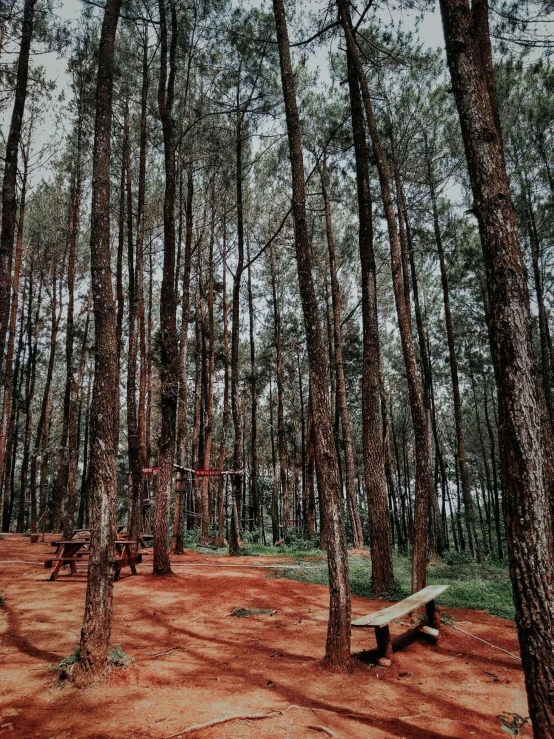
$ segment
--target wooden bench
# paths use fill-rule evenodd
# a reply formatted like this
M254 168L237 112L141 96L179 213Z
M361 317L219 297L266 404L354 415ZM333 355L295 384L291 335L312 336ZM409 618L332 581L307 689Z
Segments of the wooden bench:
M427 616L427 624L419 627L422 632L438 640L440 633L440 615L435 604L435 599L447 589L449 585L434 585L429 586L401 601L391 606L352 621L352 627L372 627L375 631L379 660L391 660L393 652L389 626L391 622L408 614L425 604Z

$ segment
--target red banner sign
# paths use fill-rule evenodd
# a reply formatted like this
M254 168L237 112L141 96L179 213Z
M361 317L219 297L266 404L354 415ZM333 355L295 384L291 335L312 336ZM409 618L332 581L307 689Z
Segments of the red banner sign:
M159 467L143 467L142 470L143 475L157 475L159 470Z
M205 469L195 469L194 473L196 477L214 477L219 476L223 474L221 470Z

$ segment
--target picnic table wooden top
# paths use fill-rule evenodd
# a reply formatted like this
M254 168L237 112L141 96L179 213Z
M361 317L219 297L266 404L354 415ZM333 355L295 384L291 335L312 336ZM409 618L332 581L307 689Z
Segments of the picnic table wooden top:
M74 546L80 548L91 543L89 539L73 539L71 540L61 540L50 543L52 547L69 546ZM116 540L115 543L116 546L128 545L132 545L137 543L136 541L124 539L125 540Z
M357 619L351 622L353 627L382 627L399 618L411 612L433 600L446 590L450 586L446 585L432 585L424 588L416 593L401 601L381 610Z

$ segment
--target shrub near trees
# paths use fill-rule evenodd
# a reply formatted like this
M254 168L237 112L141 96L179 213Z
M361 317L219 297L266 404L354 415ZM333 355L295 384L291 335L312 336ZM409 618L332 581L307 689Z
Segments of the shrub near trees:
M8 124L4 156L0 248L0 494L3 530L46 531L91 527L91 553L78 678L85 683L103 669L110 644L115 524L126 524L132 538L153 527L155 575L171 574L171 552L182 553L185 538L227 545L237 555L245 536L263 543L317 539L328 555L330 602L326 663L343 670L350 659L350 603L347 546L370 545L373 593L387 593L394 587L393 550L412 557L412 590L424 586L427 565L452 548L478 560L508 556L531 715L537 736L553 736L552 592L554 575L552 438L554 357L552 345L552 67L543 25L550 20L548 3L440 2L446 54L423 47L415 34L392 25L398 5L379 1L363 8L338 0L308 22L278 0L269 9L233 8L220 0L116 2L85 10L68 44L51 9L40 1L16 3L3 27L3 44L16 54L0 70L9 95L1 102ZM45 144L41 131L51 105L52 86L36 52L57 47L67 68L70 93L54 110L68 122L66 134ZM312 60L321 48L330 52L326 74L314 74ZM187 470L213 468L233 472L229 477L196 478ZM158 477L142 475L144 467L159 467Z

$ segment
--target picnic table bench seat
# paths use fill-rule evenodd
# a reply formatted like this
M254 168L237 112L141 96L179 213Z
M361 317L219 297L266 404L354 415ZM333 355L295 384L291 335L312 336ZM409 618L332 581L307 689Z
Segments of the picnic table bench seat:
M448 589L449 585L431 585L388 607L356 619L351 622L352 627L374 627L379 657L380 660L391 660L393 653L389 627L390 623L414 611L421 606L426 606L427 624L419 626L420 630L438 640L440 633L440 615L435 604L435 599Z
M52 545L57 547L55 556L48 559L44 562L44 568L49 569L54 568L49 580L56 580L62 566L69 564L71 569L71 575L76 574L77 570L76 563L88 557L90 553L88 540L73 539L69 541L63 541L52 542ZM115 552L116 556L114 564L116 569L114 580L117 581L120 575L121 569L125 567L130 567L132 574L137 574L136 565L142 563L142 554L131 552L131 546L136 545L137 541L125 540L117 540L115 543Z

